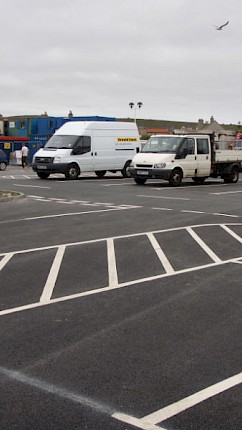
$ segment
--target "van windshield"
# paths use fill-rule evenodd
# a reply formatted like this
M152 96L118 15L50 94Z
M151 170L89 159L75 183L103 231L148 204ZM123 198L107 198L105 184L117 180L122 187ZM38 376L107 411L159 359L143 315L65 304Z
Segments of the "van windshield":
M174 136L170 135L172 136L154 136L149 139L143 147L141 152L150 153L174 153L178 150L177 149L183 138L181 137Z
M48 141L45 146L45 148L65 149L72 149L76 143L80 138L80 136L76 136L60 135L53 135Z

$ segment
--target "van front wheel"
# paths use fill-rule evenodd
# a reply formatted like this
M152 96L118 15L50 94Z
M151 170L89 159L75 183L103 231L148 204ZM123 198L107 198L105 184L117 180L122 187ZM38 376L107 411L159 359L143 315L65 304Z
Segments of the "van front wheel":
M65 173L65 177L68 179L77 179L80 173L80 171L79 167L75 164L69 164L67 168Z

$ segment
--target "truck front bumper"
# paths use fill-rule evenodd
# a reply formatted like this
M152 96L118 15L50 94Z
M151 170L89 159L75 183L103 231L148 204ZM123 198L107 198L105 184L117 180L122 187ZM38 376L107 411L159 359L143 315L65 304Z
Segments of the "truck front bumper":
M160 168L153 169L147 168L149 169L139 169L134 167L130 167L129 170L131 177L135 178L134 179L138 178L143 179L158 179L169 180L170 179L172 170L170 169L158 169Z

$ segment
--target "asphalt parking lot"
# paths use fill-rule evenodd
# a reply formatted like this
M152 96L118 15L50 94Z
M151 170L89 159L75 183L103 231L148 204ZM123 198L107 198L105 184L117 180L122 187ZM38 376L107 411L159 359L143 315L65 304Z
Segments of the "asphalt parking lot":
M144 186L137 186L132 179L124 179L119 175L110 174L101 179L87 174L76 181L67 181L60 174L41 181L31 169L9 166L7 170L0 173L0 189L23 192L25 196L21 199L0 203L0 390L1 430L53 429L124 430L144 429L149 430L242 430L241 400L242 396L242 342L241 338L242 318L242 203L242 177L237 184L225 184L220 180L207 180L204 185L196 185L187 180L178 188L172 188L165 182L149 182Z

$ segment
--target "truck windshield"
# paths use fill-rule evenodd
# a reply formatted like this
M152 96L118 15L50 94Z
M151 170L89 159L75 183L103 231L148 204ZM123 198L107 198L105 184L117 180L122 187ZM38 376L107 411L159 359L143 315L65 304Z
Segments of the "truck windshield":
M175 153L177 149L183 138L181 137L174 136L170 135L172 136L154 136L149 139L143 147L141 152L162 153Z
M45 148L65 149L69 149L73 148L76 143L80 138L80 136L76 136L58 135L53 135L48 141L45 146Z

